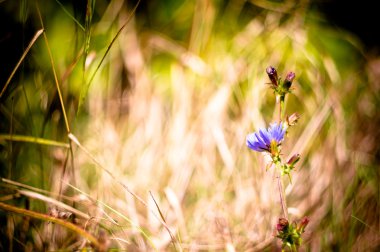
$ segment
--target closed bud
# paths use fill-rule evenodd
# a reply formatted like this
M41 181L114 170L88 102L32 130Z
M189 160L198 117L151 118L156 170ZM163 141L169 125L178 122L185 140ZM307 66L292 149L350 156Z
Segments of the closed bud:
M289 90L295 77L295 73L293 72L289 72L286 77L284 81L283 85L285 89Z
M305 232L304 231L304 230L310 221L308 217L304 217L301 221L298 228L301 233Z
M270 80L272 85L274 88L278 86L278 79L277 72L275 68L271 66L270 66L268 67L267 67L266 71Z
M278 232L283 232L287 230L288 229L289 223L287 219L283 218L279 218L279 220L277 224L276 223L276 228Z
M292 115L286 117L286 121L289 127L290 126L294 126L298 121L300 117L301 116L297 113L293 113Z
M300 154L296 154L294 155L288 160L287 164L291 166L294 166L300 159Z

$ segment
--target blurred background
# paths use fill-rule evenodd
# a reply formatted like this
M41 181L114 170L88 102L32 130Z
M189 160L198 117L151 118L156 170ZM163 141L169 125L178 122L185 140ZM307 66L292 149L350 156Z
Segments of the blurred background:
M90 248L80 232L71 232L64 226L51 223L44 217L32 218L26 213L35 212L57 217L80 226L99 241L100 246L130 251L279 251L281 246L275 237L275 225L282 214L274 170L267 168L265 157L248 149L245 143L247 135L277 120L275 98L265 71L269 65L274 66L283 79L290 70L296 74L292 92L286 99L286 114L299 113L301 117L297 125L291 128L282 146L284 160L297 153L302 157L292 175L292 183L285 179L285 189L290 221L298 221L305 216L310 218L300 251L380 251L379 190L379 99L380 81L379 34L376 30L376 13L369 1L253 0L126 1L122 0L74 1L63 0L47 1L2 0L0 4L0 177L0 251L65 251ZM3 205L19 208L18 214Z

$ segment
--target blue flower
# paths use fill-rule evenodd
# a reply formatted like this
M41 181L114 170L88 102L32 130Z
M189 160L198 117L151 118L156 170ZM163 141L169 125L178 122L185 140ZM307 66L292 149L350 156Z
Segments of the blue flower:
M285 127L283 127L282 123L272 123L268 129L260 129L259 132L252 133L247 136L247 138L246 143L249 148L255 151L262 152L266 151L272 154L278 153L277 152L277 148L281 143L284 138L284 137L286 131Z

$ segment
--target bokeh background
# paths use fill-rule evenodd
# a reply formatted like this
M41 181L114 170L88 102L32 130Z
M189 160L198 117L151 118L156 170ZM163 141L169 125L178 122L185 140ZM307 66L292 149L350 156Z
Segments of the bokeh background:
M129 251L279 251L280 245L274 236L275 226L281 213L277 184L273 169L266 170L266 158L245 146L246 135L276 120L275 96L267 84L266 66L273 65L283 79L288 71L296 72L292 93L286 99L286 114L299 113L301 117L297 125L291 128L282 146L283 159L300 152L301 158L292 176L292 183L284 179L290 221L297 221L307 215L310 219L300 251L376 251L380 250L379 191L379 99L380 81L379 36L376 30L375 9L365 2L319 1L215 0L113 1L0 1L1 30L0 37L1 62L0 73L0 203L60 218L66 222L73 222L98 239L101 246ZM70 232L65 226L53 224L43 218L30 218L25 211L17 214L0 206L0 250L19 251L73 250L90 247L79 232ZM24 53L22 64L14 68ZM43 27L45 32L32 38ZM364 12L364 18L359 18L358 12Z

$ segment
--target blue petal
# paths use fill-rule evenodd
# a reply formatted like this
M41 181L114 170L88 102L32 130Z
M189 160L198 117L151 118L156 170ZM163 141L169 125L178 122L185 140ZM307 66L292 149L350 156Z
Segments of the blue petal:
M271 136L269 132L264 129L265 130L261 130L259 131L263 144L265 144L267 146L269 146L271 141Z
M284 138L284 137L286 130L283 126L282 123L272 123L268 129L261 129L257 132L249 134L246 141L249 148L256 151L261 152L266 151L270 152L271 142L274 141L279 145Z
M283 140L284 136L286 130L283 128L282 123L276 124L278 123L274 123L272 124L271 125L269 129L270 133L270 134L274 140L278 143L279 143Z
M258 137L257 133L252 133L247 136L247 146L251 149L255 151L262 152L267 150L267 148Z
M256 137L254 133L253 133L251 134L250 134L247 136L246 143L249 148L256 151L259 151L256 145L257 141Z

